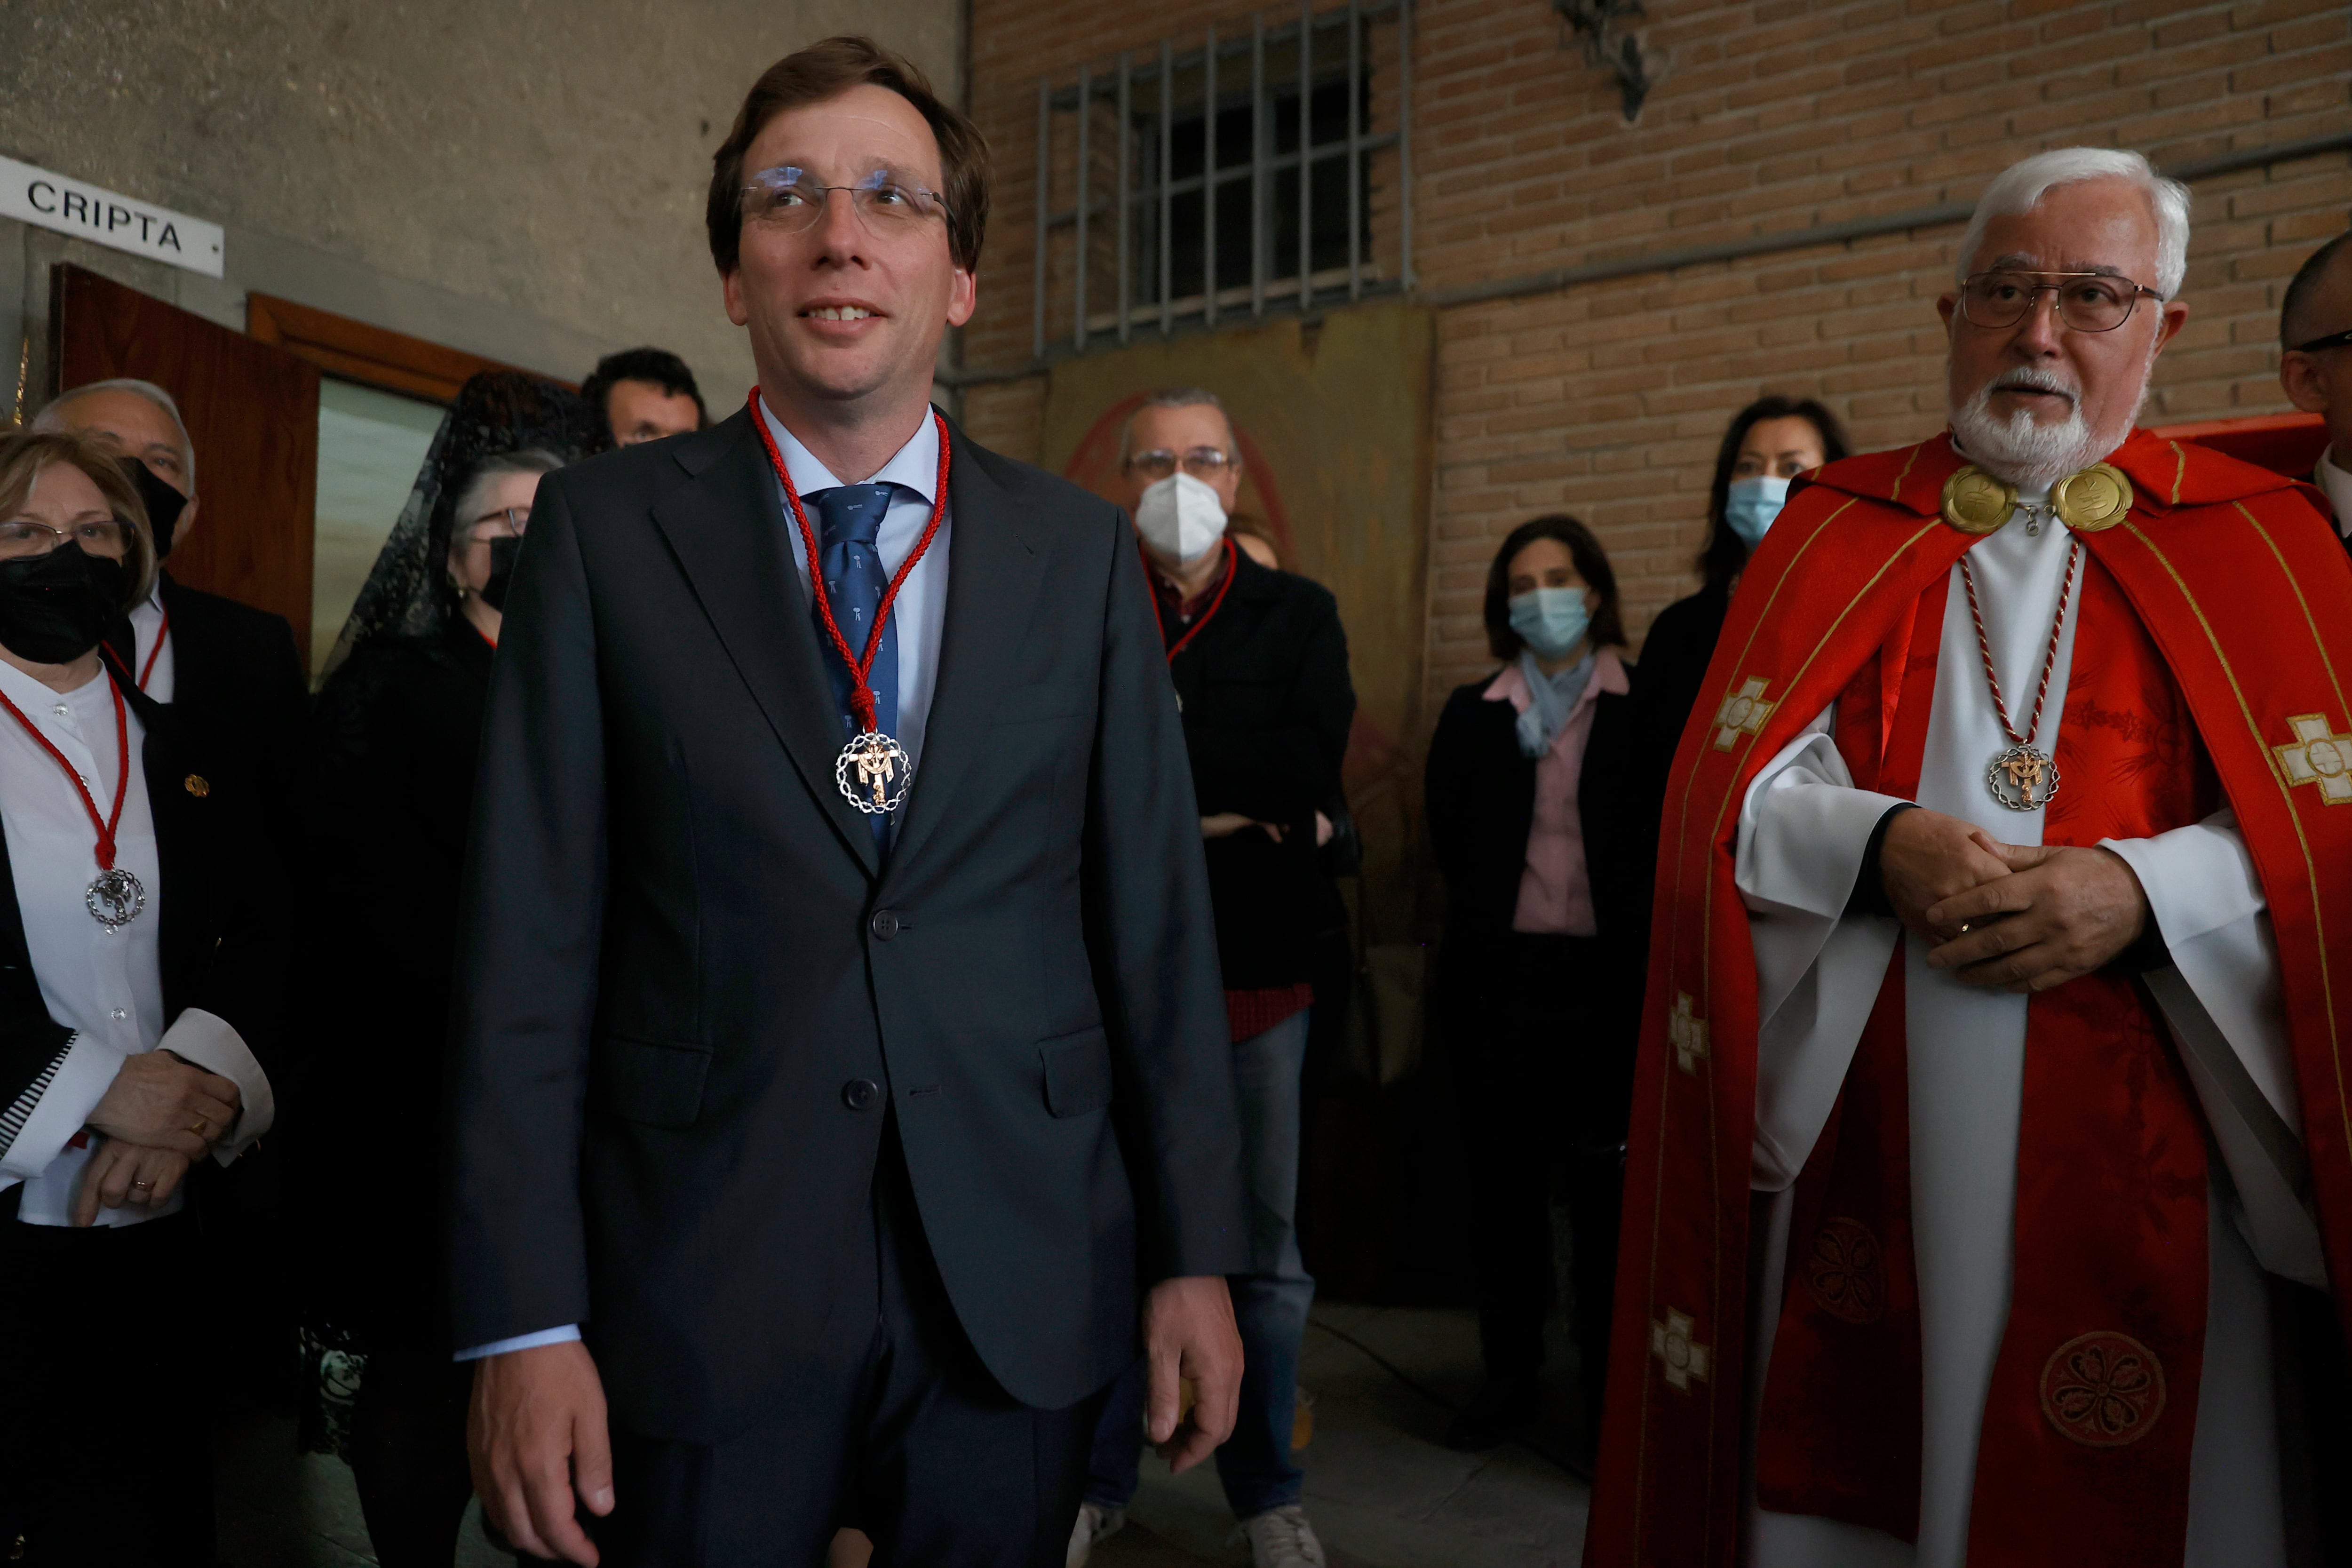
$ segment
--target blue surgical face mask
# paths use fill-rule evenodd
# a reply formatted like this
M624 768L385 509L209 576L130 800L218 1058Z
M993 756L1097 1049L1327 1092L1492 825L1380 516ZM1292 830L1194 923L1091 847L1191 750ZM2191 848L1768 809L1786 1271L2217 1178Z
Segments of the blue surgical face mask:
M1540 588L1512 596L1508 601L1510 627L1542 658L1559 658L1570 653L1586 636L1590 622L1585 588Z
M1729 486L1725 507L1725 521L1731 530L1752 551L1757 548L1786 501L1790 480L1768 476L1736 479Z

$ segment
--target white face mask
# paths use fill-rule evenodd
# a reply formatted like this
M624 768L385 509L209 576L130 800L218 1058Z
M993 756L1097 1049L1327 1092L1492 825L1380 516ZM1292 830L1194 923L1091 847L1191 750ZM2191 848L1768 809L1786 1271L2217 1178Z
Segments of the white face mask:
M1226 533L1227 517L1214 488L1181 470L1149 486L1143 492L1135 511L1135 523L1149 550L1163 563L1178 565L1190 564L1214 548Z

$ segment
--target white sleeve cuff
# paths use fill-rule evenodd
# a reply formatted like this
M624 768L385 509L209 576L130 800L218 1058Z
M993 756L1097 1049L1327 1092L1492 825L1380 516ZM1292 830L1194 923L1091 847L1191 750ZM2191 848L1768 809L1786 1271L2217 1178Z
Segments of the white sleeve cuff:
M583 1337L577 1323L541 1331L457 1351L452 1361L462 1363L551 1344L578 1341Z
M215 1145L212 1156L222 1165L229 1164L267 1132L275 1121L274 1093L265 1073L236 1029L218 1016L195 1007L186 1008L163 1036L157 1047L237 1084L243 1109L232 1134Z
M125 1058L124 1054L85 1035L77 1033L55 1075L0 1161L0 1173L27 1180L40 1174L80 1131L110 1087Z

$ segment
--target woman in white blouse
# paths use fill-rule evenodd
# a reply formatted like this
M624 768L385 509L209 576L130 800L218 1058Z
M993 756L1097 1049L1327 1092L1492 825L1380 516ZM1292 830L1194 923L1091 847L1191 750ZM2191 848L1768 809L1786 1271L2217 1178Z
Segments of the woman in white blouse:
M207 1563L214 1560L206 1426L222 1389L200 1332L210 1258L188 1200L192 1167L232 1161L267 1131L275 1114L269 1081L256 1056L277 974L247 895L269 854L246 804L208 778L205 742L142 694L104 638L151 588L155 558L138 494L112 457L76 435L17 433L0 439L0 826L10 899L0 899L0 1348L8 1360L9 1415L0 1421L0 1558L28 1563Z

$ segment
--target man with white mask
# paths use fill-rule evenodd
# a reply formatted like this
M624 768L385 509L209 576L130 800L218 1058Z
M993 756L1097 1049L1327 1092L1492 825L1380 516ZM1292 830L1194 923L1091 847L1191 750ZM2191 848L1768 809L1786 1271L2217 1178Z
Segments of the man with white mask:
M2275 1401L2274 1303L2352 1278L2352 1110L2338 1067L2340 974L2352 961L2352 723L2339 674L2352 664L2352 571L2308 495L2284 477L2134 428L2157 356L2183 323L2189 193L2129 152L2074 147L2030 156L1991 180L1958 247L1947 295L1948 431L1911 447L1831 462L1796 487L1747 569L1669 783L1630 1160L1608 1412L1587 1563L1866 1568L2153 1563L2263 1568L2288 1562L2287 1475L2304 1449Z
M1300 1506L1303 1478L1290 1453L1297 1363L1313 1284L1301 1261L1294 1223L1301 1121L1301 1088L1318 939L1345 918L1315 850L1331 829L1318 807L1339 795L1339 771L1355 705L1335 600L1322 586L1260 564L1236 548L1225 526L1238 497L1242 466L1233 428L1217 397L1202 389L1156 392L1132 413L1122 434L1119 500L1134 516L1181 716L1200 809L1230 1026L1251 1222L1251 1272L1229 1280L1245 1355L1237 1427L1216 1458L1228 1501L1249 1539L1256 1568L1321 1568L1323 1551ZM1069 1548L1072 1565L1119 1526L1137 1483L1142 1382L1139 1366L1116 1385L1099 1420L1087 1498Z

